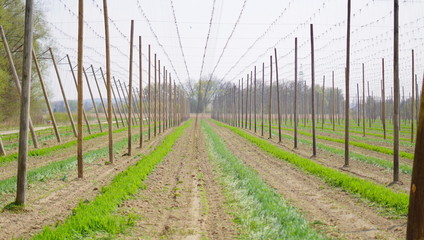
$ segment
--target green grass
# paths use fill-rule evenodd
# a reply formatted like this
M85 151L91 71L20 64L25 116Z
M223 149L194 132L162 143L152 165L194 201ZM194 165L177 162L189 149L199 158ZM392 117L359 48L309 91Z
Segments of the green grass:
M298 211L283 200L275 190L265 184L259 176L255 172L244 165L242 161L233 155L219 136L213 130L213 129L202 120L202 126L206 133L209 150L209 156L212 161L218 165L223 175L223 183L229 191L230 201L235 204L242 210L237 212L235 222L241 226L242 232L241 239L326 239L310 228L306 220L300 215Z
M273 145L267 141L249 134L242 130L217 122L216 123L220 126L227 128L256 145L266 152L275 157L288 162L294 165L301 170L316 176L332 186L338 187L350 193L368 201L373 204L395 215L400 216L407 214L409 198L407 194L403 193L398 193L381 185L356 177L347 174L328 167L323 166L309 159L301 157L293 153L284 151L278 147Z
M76 145L77 144L77 140L73 140L62 144L56 145L49 147L37 149L32 150L28 152L28 156L44 156L59 150L69 148ZM6 156L0 156L0 166L13 161L16 161L18 157L18 153L14 153ZM108 134L107 130L106 132L95 133L87 136L83 137L84 142L85 141L99 137L104 136ZM126 128L122 128L114 130L113 133L119 133L124 131L128 129L127 126ZM136 127L138 126L133 126Z
M373 151L382 153L390 155L393 155L393 149L388 148L380 146L376 146L368 143L359 142L355 141L349 141L350 145ZM317 140L318 139L339 143L345 143L344 139L333 138L328 136L324 136L316 135ZM414 158L414 154L401 151L400 150L399 155L399 156L405 158L413 160ZM298 129L298 133L303 135L306 136L312 137L312 133L307 132L299 130ZM286 128L282 127L283 130L294 131L294 130L290 128ZM279 128L274 126L271 128L277 129Z
M350 151L350 156L351 158L365 163L370 164L388 169L393 170L393 162L378 158L364 155ZM329 146L326 145L321 143L317 143L317 148L330 153L344 157L345 153L344 149L337 148ZM412 167L408 165L404 164L400 164L399 168L402 173L408 174L412 174ZM313 141L304 139L298 138L299 143L307 145L312 146L312 142ZM283 134L282 133L282 137L289 140L293 141L294 137L289 135ZM275 131L271 131L273 135L277 136L279 134Z
M135 216L131 215L126 216L122 216L115 213L116 210L123 201L135 194L138 190L146 187L143 181L154 169L157 164L171 151L174 144L190 123L188 122L183 125L175 129L171 134L167 136L159 146L148 155L143 158L134 165L129 167L127 170L115 176L111 184L102 188L101 193L93 201L87 202L82 202L74 209L72 213L63 223L54 227L45 227L41 233L33 237L33 239L78 239L95 238L99 234L106 234L110 237L122 232L129 226L133 225Z

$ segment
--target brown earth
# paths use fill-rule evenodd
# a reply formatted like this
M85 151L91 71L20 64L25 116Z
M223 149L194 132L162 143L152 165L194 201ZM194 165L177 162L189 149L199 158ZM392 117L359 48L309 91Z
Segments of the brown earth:
M362 201L336 188L329 187L322 181L313 176L304 173L298 170L291 165L269 155L243 138L239 136L227 129L216 125L212 123L214 129L224 140L230 150L247 165L256 171L265 182L272 187L294 206L298 208L315 228L323 232L328 236L337 238L356 239L401 239L405 237L406 219L402 219L394 220L379 214L377 209L371 207Z
M225 211L224 198L220 185L215 179L213 170L209 162L203 134L192 124L175 144L172 150L158 166L156 171L146 178L147 189L139 192L136 198L125 202L121 211L125 213L131 212L142 216L135 226L120 239L222 239L234 239L236 234L230 217Z
M124 156L128 150L124 149L115 154L115 163L107 166L104 162L108 159L101 159L90 164L85 164L84 173L84 179L78 179L75 170L68 172L68 180L53 179L32 185L27 191L27 204L24 211L13 211L3 210L0 214L0 239L9 239L21 237L29 237L40 231L43 227L49 225L51 226L62 221L71 214L71 210L81 201L94 199L96 195L100 192L102 186L109 184L115 175L123 171L139 160L138 153L147 154L160 144L164 137L168 134L170 129L144 145L143 149L133 148L133 156ZM103 146L106 146L107 141L103 140ZM55 155L50 157L54 159Z

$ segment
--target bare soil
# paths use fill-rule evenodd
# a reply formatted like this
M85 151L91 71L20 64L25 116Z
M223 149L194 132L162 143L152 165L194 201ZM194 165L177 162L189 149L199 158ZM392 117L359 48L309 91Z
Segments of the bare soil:
M52 226L63 221L66 217L70 215L72 210L80 201L91 200L100 192L102 186L109 184L115 175L123 171L140 159L136 157L138 153L147 154L153 150L163 139L168 134L167 130L166 132L146 143L142 149L136 148L133 149L133 156L124 156L128 149L124 149L115 155L115 163L111 165L105 165L106 158L90 164L85 164L84 175L84 179L78 179L75 171L68 172L68 180L52 179L48 181L33 185L27 191L27 205L23 211L16 211L3 210L0 214L0 239L9 239L22 237L26 238L31 236L40 231L44 226L48 225ZM106 146L107 142L103 139L102 146ZM101 139L95 141L96 144L101 143ZM49 156L53 159L57 156Z
M294 206L299 209L311 224L315 228L323 232L330 237L352 239L404 239L406 228L406 219L391 219L378 213L377 209L371 207L362 201L336 188L329 187L322 181L313 176L301 172L289 164L271 156L241 137L227 129L211 123L215 130L224 140L231 151L246 164L253 169L263 178L266 183L272 187Z
M141 215L141 219L131 231L120 238L124 239L225 239L234 239L236 234L230 216L226 213L224 204L225 198L222 193L221 187L215 179L213 170L208 160L204 138L201 132L192 124L175 144L172 150L158 166L157 170L146 179L147 189L139 192L136 198L125 202L121 211L125 213L131 212Z

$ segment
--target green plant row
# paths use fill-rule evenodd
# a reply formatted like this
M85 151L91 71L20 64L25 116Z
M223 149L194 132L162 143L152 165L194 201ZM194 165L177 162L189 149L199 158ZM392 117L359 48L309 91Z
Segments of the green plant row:
M307 222L298 211L281 198L279 194L273 189L265 184L259 176L252 170L245 166L243 162L232 154L220 137L217 135L209 125L202 121L202 126L206 133L209 151L209 158L221 169L224 187L230 192L226 196L241 210L236 213L236 222L241 226L242 232L241 239L326 239L309 227Z
M27 180L29 184L45 181L55 176L59 173L72 169L76 167L77 158L75 155L64 160L52 162L44 166L28 171ZM85 163L90 163L95 161L102 157L108 156L108 147L104 147L99 149L89 151L83 154L83 159ZM14 176L0 181L0 193L8 193L16 191L16 176ZM122 140L115 143L113 147L115 152L120 150L127 146L128 137ZM134 141L138 139L139 135L140 134L136 134L131 137ZM146 132L143 133L146 134Z
M372 145L368 143L359 142L355 141L349 141L349 144L358 147L369 150L386 154L390 155L394 155L393 150L385 147ZM318 139L339 143L345 143L345 140L343 139L332 138L332 137L316 135L317 140ZM413 160L414 158L414 154L401 151L399 153L400 157L401 157ZM306 132L298 129L298 133L307 136L312 137L312 133ZM283 130L294 131L293 129L289 128L282 128ZM271 128L277 129L279 128L274 126Z
M217 122L216 123L220 126L227 128L256 145L273 156L293 164L303 171L314 175L320 178L330 185L338 187L350 193L358 196L371 202L380 207L397 215L407 215L409 198L407 194L403 193L398 193L381 185L349 175L328 167L323 166L309 159L301 157L293 153L284 151L278 147L271 144L267 141L247 133L240 129Z
M381 167L388 169L393 170L393 162L378 158L364 155L351 151L349 156L353 159L366 163ZM344 153L344 149L341 149L325 145L326 144L317 143L317 148L337 155L345 157L344 156L345 152ZM412 174L412 167L408 165L404 164L400 164L400 172L408 174ZM307 145L312 146L312 141L310 140L298 138L299 143ZM289 135L283 134L282 133L282 137L288 139L292 141L294 140L294 137ZM272 135L278 136L278 133L276 131L272 131Z
M56 145L49 147L37 149L32 150L28 152L28 156L44 156L61 149L65 149L76 145L77 144L77 140L73 140L62 144ZM18 157L18 153L14 153L6 156L0 156L0 166L13 161L16 161ZM85 141L99 137L104 136L108 134L108 130L104 132L96 133L83 137L84 142ZM128 129L127 126L126 128L122 128L114 130L113 133L119 133L124 131Z
M33 239L41 239L45 240L52 239L81 239L89 237L94 237L99 233L106 233L110 235L114 235L123 232L126 227L133 224L134 216L122 216L115 213L119 204L133 195L140 189L146 187L143 181L154 169L155 166L171 151L174 144L191 122L188 122L183 125L175 129L171 134L167 136L159 146L148 155L144 157L134 165L129 167L127 170L117 175L108 186L103 187L100 194L92 202L82 202L73 210L72 214L65 221L54 228L46 226L41 233L33 237Z

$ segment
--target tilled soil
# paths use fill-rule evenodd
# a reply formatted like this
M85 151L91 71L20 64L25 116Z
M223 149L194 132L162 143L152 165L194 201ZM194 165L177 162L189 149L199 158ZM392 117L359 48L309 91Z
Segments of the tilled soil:
M406 223L406 219L393 220L378 214L376 209L369 207L362 201L336 188L329 187L322 181L313 176L304 173L298 170L291 165L267 154L263 151L246 140L227 129L211 124L216 132L222 137L227 145L234 155L241 159L246 164L253 169L263 178L266 183L272 187L294 206L298 208L315 228L319 229L331 237L351 239L401 239L405 237Z
M204 138L201 132L193 124L177 141L172 150L158 166L156 171L149 176L146 180L147 189L139 192L136 198L125 202L122 209L123 213L132 212L141 215L141 220L121 239L204 239L234 239L236 234L230 216L226 213L224 204L225 198L222 193L221 187L215 179L213 170L208 160Z
M124 156L127 151L125 148L115 155L115 163L107 166L102 159L96 162L89 164L85 164L84 173L84 179L77 179L76 170L69 173L68 180L52 179L46 182L41 182L33 186L27 190L27 203L25 210L16 212L4 210L0 214L0 239L9 239L23 237L28 237L38 232L46 225L53 225L62 221L71 214L72 210L80 201L91 200L100 192L102 186L109 184L115 175L123 171L140 159L136 157L138 153L147 154L159 145L168 132L165 132L144 145L143 149L133 148L133 157ZM106 140L101 145L106 146L107 142Z

